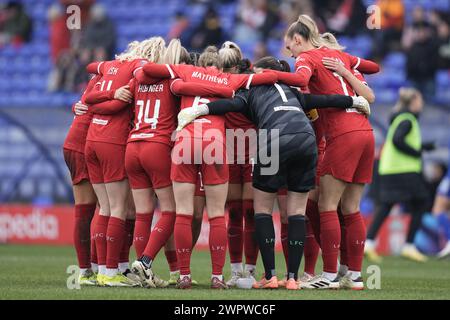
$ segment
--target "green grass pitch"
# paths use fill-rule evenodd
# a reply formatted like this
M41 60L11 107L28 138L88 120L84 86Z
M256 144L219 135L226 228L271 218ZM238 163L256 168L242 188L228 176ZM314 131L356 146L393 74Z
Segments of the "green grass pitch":
M425 264L414 263L395 257L385 258L380 266L381 272L381 290L366 290L359 292L343 291L316 291L302 290L294 292L281 289L271 291L234 289L223 291L209 290L210 270L210 259L209 252L195 251L192 258L192 269L193 277L199 281L200 285L191 290L161 289L83 287L79 290L68 290L66 283L69 274L65 273L68 266L76 263L74 249L69 247L0 245L0 299L98 299L102 300L119 299L148 299L152 300L163 299L191 299L195 300L204 299L235 299L239 300L248 299L350 299L354 300L361 299L450 299L450 261L438 261L433 259ZM167 264L164 255L161 253L154 265L155 272L163 277L167 278L168 274ZM281 254L277 254L277 268L280 277L286 268ZM229 267L227 262L225 269L225 275L229 275ZM258 264L258 273L262 272L262 265ZM370 264L365 260L364 271ZM319 264L316 270L320 268Z

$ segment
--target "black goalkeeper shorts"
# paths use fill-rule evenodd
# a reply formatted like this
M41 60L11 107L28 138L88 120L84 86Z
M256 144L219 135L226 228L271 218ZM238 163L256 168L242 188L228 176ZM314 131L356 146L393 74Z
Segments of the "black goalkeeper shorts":
M268 142L265 147L258 149L258 160L254 167L253 180L253 187L265 192L274 193L280 189L287 187L288 191L304 193L314 189L315 185L315 181L317 160L317 148L315 136L309 133L298 133L294 134L289 134L281 135L278 140L279 149L278 156L278 166L274 165L274 160L270 163L263 163L268 160L260 155L266 155L268 150L270 154L270 147L274 142ZM269 155L270 159L276 156Z

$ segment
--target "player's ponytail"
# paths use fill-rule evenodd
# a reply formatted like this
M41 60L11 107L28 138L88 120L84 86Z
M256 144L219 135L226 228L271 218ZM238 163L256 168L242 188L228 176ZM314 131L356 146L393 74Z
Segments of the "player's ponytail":
M345 47L341 46L338 42L334 35L328 32L320 34L318 27L316 23L310 16L302 14L299 17L296 22L292 23L286 32L286 36L291 39L292 39L295 34L302 36L305 40L310 42L316 49L322 46L341 51L345 49Z
M286 32L286 36L291 39L293 38L296 33L303 37L306 41L310 41L314 47L319 47L323 45L323 41L319 32L317 25L311 17L303 14L304 15L300 15L296 22L292 23Z
M218 69L222 69L222 66L217 47L213 46L208 46L199 57L198 64L201 67L209 67L213 66L217 68Z
M256 68L269 69L273 70L286 72L290 72L290 67L289 63L284 60L279 60L272 56L267 56L260 59L256 62L254 63L254 67Z
M338 41L335 36L331 33L330 32L326 32L321 35L321 36L325 46L331 49L333 49L341 51L345 50L345 47L340 45Z

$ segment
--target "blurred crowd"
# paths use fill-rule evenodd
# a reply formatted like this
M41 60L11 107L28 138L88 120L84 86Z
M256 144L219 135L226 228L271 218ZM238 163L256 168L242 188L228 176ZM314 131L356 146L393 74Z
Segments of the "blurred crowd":
M60 0L59 2L51 6L48 13L49 26L50 30L50 50L54 68L50 76L48 86L49 91L80 91L80 89L87 81L87 76L83 69L89 62L113 59L116 48L116 33L114 23L107 15L104 7L99 4L94 4L94 0ZM81 11L80 19L83 28L70 30L66 26L67 16L66 7L75 3L80 7Z

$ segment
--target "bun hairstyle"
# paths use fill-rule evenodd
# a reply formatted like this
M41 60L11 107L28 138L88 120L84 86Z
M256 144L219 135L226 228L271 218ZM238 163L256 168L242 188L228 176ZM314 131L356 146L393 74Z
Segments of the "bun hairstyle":
M331 33L327 32L321 35L318 28L314 20L310 16L302 14L304 15L300 15L296 22L292 23L285 34L288 38L292 39L295 34L298 34L311 43L314 47L318 48L322 46L341 51L346 49L340 45L335 37Z
M272 56L267 56L260 59L256 62L255 62L253 66L257 68L268 69L286 72L290 72L290 66L288 62L284 60L279 60Z
M403 87L399 89L399 97L397 102L393 109L394 113L410 110L409 109L412 101L416 98L421 96L421 94L417 89L413 88L411 88Z
M219 55L217 47L213 46L208 46L203 52L200 56L198 62L198 66L203 67L209 67L213 66L217 68L218 69L222 69L222 64Z
M220 50L219 51L219 55L224 71L237 67L239 67L240 64L242 59L243 59L243 55L241 50L239 46L235 43L230 41L226 41L222 46Z

